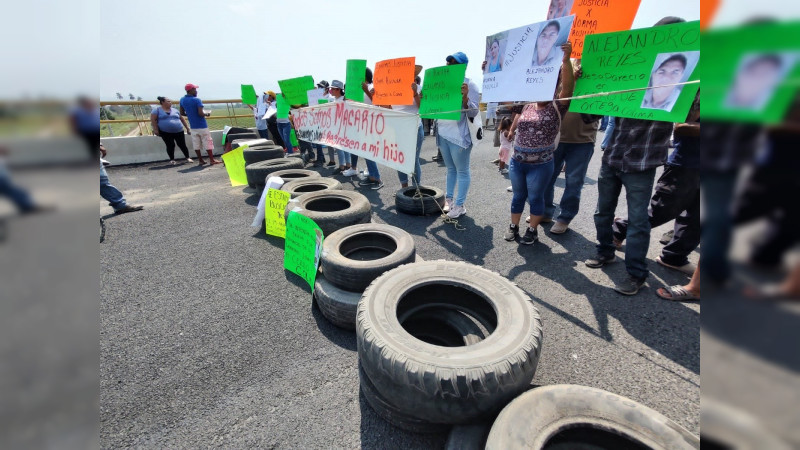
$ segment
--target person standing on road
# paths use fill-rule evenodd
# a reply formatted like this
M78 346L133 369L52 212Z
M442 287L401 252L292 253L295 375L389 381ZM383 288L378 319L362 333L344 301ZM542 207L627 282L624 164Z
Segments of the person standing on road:
M255 106L251 105L247 105L253 112L257 131L260 137L264 139L269 139L267 120L263 118L269 108L270 102L270 91L265 91L262 95L257 98L257 102ZM273 102L274 100L274 92L273 94Z
M515 241L519 236L519 223L527 199L530 209L529 226L519 242L524 245L530 245L538 240L538 226L544 217L545 209L545 192L554 170L554 154L559 137L562 120L570 104L569 100L555 100L555 98L571 98L574 88L574 70L569 58L572 47L569 40L559 48L562 52L561 79L561 90L555 94L554 100L527 104L513 121L509 135L509 140L513 139L514 146L509 169L509 177L512 183L511 222L503 238L507 241Z
M100 162L100 194L104 199L108 201L110 206L114 209L114 214L118 215L143 210L144 206L135 206L129 205L121 192L117 188L110 184L106 170L103 164ZM103 144L99 144L99 149L103 158L105 158L107 154Z
M197 96L197 89L199 86L189 83L185 85L186 95L180 99L180 114L188 118L192 143L198 158L200 166L205 165L201 150L206 149L209 159L209 164L213 165L220 163L213 156L214 145L211 136L206 119L211 114L203 109L204 106L201 100Z
M411 84L411 89L413 97L413 103L410 105L393 105L391 109L417 115L418 116L421 99L421 87L418 81L419 77L415 76L415 82ZM421 182L421 175L420 156L422 144L424 139L423 124L422 119L418 119L418 123L414 171L415 182L418 186ZM402 188L408 187L408 174L398 171L398 177ZM420 65L415 65L415 75L418 75L424 68Z
M447 168L445 204L444 210L449 218L454 219L466 214L465 203L471 180L470 167L470 157L474 142L467 121L473 121L479 114L479 100L480 96L477 84L466 77L461 89L462 99L461 106L462 112L459 120L437 120L438 125L437 144L441 151L441 155ZM446 57L446 65L463 64L468 65L468 57L462 52L457 52ZM458 185L458 195L454 198L456 185Z
M340 166L332 172L335 174L341 173L345 176L352 176L357 174L358 172L351 167L351 157L349 152L337 149L336 152ZM332 80L329 91L333 102L345 102L344 91L344 84L338 80Z
M586 267L599 268L616 261L613 228L616 207L622 186L626 192L628 214L627 243L625 250L625 262L628 276L615 284L614 290L623 295L635 295L644 284L649 274L646 257L650 241L650 226L648 210L657 168L665 163L674 123L617 117L610 141L603 154L602 164L598 178L598 202L594 218L597 235L597 255L585 261ZM665 17L654 25L658 26L686 21L676 17Z
M185 142L184 129L187 133L191 134L189 126L184 118L177 109L172 108L172 101L168 98L159 95L158 99L160 106L156 107L151 114L151 124L154 135L161 137L165 144L167 153L171 164L176 165L174 157L176 143L181 150L187 162L191 163L194 162L189 156L188 149Z

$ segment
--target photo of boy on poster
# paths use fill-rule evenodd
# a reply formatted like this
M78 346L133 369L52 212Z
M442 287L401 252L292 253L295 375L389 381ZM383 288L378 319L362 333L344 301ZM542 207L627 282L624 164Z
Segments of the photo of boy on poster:
M503 66L502 61L506 46L507 40L507 32L506 32L496 34L496 35L487 37L486 44L486 54L485 61L487 61L484 71L484 73L502 72Z
M726 97L725 106L734 109L758 112L764 109L773 97L777 88L785 79L796 61L795 55L787 53L771 53L751 53L743 55L737 69L733 84Z
M549 20L558 18L570 15L570 13L573 4L573 0L551 0L548 10L547 19Z
M567 41L569 33L568 27L562 27L561 22L571 19L569 17L565 17L556 20L552 20L546 23L539 32L536 40L532 62L532 67L560 65L563 58L563 52L560 47ZM566 31L562 33L562 28Z
M658 109L670 112L674 106L682 91L683 85L675 84L686 82L697 65L700 54L699 50L676 53L663 53L657 54L648 84L648 89L645 93L641 106L644 109Z

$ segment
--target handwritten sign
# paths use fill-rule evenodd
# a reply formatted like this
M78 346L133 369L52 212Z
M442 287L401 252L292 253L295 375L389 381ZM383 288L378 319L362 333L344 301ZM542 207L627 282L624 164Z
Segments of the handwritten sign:
M307 103L307 91L315 88L313 77L309 75L306 76L283 80L279 80L278 83L282 92L286 97L286 101L291 105L301 105Z
M224 163L232 186L247 185L247 176L245 170L245 161L243 155L244 149L248 148L248 145L244 145L224 154L223 153L222 158Z
M322 231L314 221L292 210L288 216L286 222L284 268L296 274L307 281L313 294L316 274L319 262L319 258L324 238Z
M303 108L293 111L294 123L299 139L332 147L343 150L405 173L413 173L416 150L416 135L419 119L417 115L387 109L360 103L346 101Z
M582 60L582 77L576 80L575 96L606 92L642 89L597 97L572 100L570 108L572 112L662 121L683 122L694 100L699 84L679 84L699 79L696 69L700 55L700 29L697 21L626 31L588 35Z
M800 55L797 51L796 42L786 37L800 35L800 21L765 24L754 24L721 30L709 29L703 33L703 47L719 49L703 54L702 118L726 121L772 124L780 123L784 118L798 92L797 82L800 78Z
M285 238L286 232L285 212L286 206L291 198L291 194L277 189L269 188L266 195L265 212L265 228L267 234L283 238Z
M376 65L373 85L375 92L372 100L374 105L409 105L413 104L413 94L411 86L414 82L415 74L415 57L407 57L378 62Z
M347 60L346 67L346 84L349 88L346 90L345 95L346 99L348 99L359 102L364 102L364 93L362 87L363 82L365 81L366 69L366 60Z
M501 32L487 37L487 52L483 83L482 102L529 101L551 101L554 97L555 89L564 55L561 47L568 39L574 16L566 16Z
M424 118L450 120L459 120L461 116L460 110L462 105L461 87L464 81L466 65L461 64L426 69L419 114ZM444 111L457 111L443 114L436 114Z
M248 105L253 105L257 104L257 96L253 85L246 85L242 84L241 87L241 95L242 103Z
M571 12L575 18L569 37L573 45L572 58L581 58L583 50L585 36L592 34L629 30L637 13L641 0L575 0Z
M276 98L276 103L277 103L276 107L277 109L276 114L277 119L288 118L290 107L290 105L281 93L279 93Z
M324 93L324 89L320 88L315 88L317 89L312 89L307 91L308 105L310 106L315 105L320 103L319 100L323 99Z

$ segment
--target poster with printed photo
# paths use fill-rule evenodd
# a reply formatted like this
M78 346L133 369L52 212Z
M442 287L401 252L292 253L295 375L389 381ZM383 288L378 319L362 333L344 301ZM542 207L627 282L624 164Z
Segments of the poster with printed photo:
M664 111L671 112L684 86L679 84L687 81L697 65L700 55L700 51L689 51L674 53L663 53L657 54L649 79L648 88L643 97L641 108L650 109L659 109Z
M561 47L567 40L575 16L567 16L521 27L494 34L487 37L486 64L484 72L482 102L527 101L547 101L553 99L562 61L564 56ZM496 50L497 58L493 57Z

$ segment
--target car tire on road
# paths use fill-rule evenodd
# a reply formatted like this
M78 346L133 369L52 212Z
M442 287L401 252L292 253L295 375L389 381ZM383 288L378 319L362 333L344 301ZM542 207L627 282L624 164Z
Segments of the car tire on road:
M243 152L244 162L245 160L245 166L259 162L283 157L283 149L276 146L266 146L260 147L247 147Z
M471 423L494 414L520 393L528 388L535 373L541 351L542 333L541 319L530 297L513 283L494 272L464 262L429 261L404 265L383 274L366 289L358 306L357 321L357 341L359 358L367 375L379 393L404 414L430 423L449 424ZM473 345L446 347L423 341L426 336L415 336L403 325L431 308L448 308L465 314L485 329L488 337Z
M356 292L363 292L370 283L385 272L405 264L415 262L415 244L411 235L402 229L390 225L370 223L350 226L336 231L324 239L321 257L321 265L328 281L341 288Z
M295 198L300 195L311 192L315 192L329 190L342 190L342 184L336 179L325 177L316 178L296 179L289 181L282 186L280 189L291 194L291 198Z
M296 159L280 158L257 162L246 166L245 170L247 177L248 185L262 191L265 186L267 176L277 171L292 169L302 169L302 162Z
M281 177L285 183L297 180L301 180L316 179L322 178L318 172L312 170L300 169L290 169L286 170L282 170L271 173L270 176L274 176Z
M355 320L358 301L361 299L362 292L353 292L341 289L333 284L325 278L322 274L318 274L315 281L314 298L320 311L327 320L338 327L350 330L355 330Z
M395 195L395 204L397 211L405 214L422 216L427 215L441 214L445 203L445 194L441 189L429 186L419 186L421 198L415 198L417 195L417 188L410 185L410 187L400 189Z
M486 443L486 449L538 449L558 443L564 448L611 448L700 449L700 440L681 426L654 410L627 398L596 388L574 385L552 385L533 389L515 399L503 409L493 424Z
M338 230L353 225L371 222L371 206L368 199L363 195L357 192L341 190L327 190L325 191L307 193L290 200L285 210L285 215L287 219L290 212L295 211L313 220L321 229L326 237ZM300 160L292 159L299 162Z

